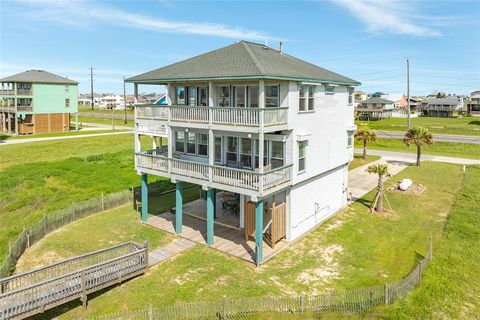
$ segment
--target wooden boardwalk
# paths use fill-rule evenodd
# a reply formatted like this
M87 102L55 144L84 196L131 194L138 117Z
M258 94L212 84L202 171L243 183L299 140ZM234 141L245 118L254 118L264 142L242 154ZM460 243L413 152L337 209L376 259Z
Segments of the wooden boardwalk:
M214 244L210 247L255 264L255 242L251 240L245 242L245 236L243 230L236 229L223 224L222 225L215 223L214 230ZM207 225L204 220L189 214L183 213L183 231L181 237L200 244L207 245L206 241ZM146 223L151 226L165 231L170 233L175 234L175 214L164 213L156 216L150 216ZM264 262L271 258L288 245L285 239L276 244L275 249L272 249L264 240L263 245Z
M128 242L123 244L75 257L47 266L23 273L0 279L0 319L22 319L34 315L76 299L81 299L85 309L87 301L87 295L144 273L148 266L148 249L146 245L141 246L132 242Z
M163 261L196 245L196 243L185 238L181 238L170 243L163 247L158 248L149 252L148 259L148 266L151 267Z

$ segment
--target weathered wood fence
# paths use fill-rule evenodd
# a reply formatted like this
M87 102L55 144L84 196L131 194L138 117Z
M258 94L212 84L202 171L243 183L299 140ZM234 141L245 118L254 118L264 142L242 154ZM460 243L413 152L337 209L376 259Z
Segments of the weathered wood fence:
M363 288L343 290L334 290L315 295L281 296L275 296L240 298L226 298L213 301L182 303L170 306L158 307L150 306L144 309L120 312L87 318L89 320L111 320L115 319L126 320L148 320L187 319L242 319L261 313L286 313L297 314L312 313L317 316L334 313L338 313L350 315L358 315L363 314L375 306L391 304L404 296L420 283L422 274L432 256L432 243L431 239L425 256L420 259L413 270L402 280L388 284Z
M131 242L122 244L69 259L24 273L11 276L0 280L0 319L22 319L37 314L75 299L81 299L86 308L87 295L125 280L144 273L148 267L148 250L147 243L141 245Z
M9 249L3 264L0 267L0 277L8 276L13 270L17 261L27 248L41 239L47 234L67 224L94 213L120 206L132 201L132 190L125 190L119 192L92 198L88 200L73 204L69 207L44 215L43 218L28 228L24 228L22 232L14 242L9 244Z

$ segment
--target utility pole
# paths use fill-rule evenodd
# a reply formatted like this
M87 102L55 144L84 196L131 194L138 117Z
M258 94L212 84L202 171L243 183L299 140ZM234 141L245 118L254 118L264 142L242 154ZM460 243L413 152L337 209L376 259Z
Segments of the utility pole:
M124 123L127 124L127 106L126 91L125 76L123 76L123 88L124 104Z
M406 61L407 73L407 129L409 130L411 126L410 119L410 111L411 113L410 106L410 72L409 61L408 57Z
M115 110L116 106L115 102L112 106L112 131L115 131Z
M91 67L90 68L90 73L91 89L91 106L93 112L94 109L94 104L93 87L93 69L95 68Z

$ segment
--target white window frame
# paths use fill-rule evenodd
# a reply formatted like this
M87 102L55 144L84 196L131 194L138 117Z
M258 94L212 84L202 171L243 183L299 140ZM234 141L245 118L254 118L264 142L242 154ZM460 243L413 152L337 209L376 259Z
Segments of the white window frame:
M280 102L280 85L276 84L267 84L269 85L265 85L265 98L264 96L265 102L265 108L272 108L279 107L281 103ZM272 96L267 96L267 92L266 88L269 87L276 87L277 89L277 93L278 95L276 96L277 100L277 102L276 106L267 106L267 99L270 97L274 97Z
M197 133L196 141L197 147L196 145L197 155L200 157L208 157L208 147L209 141L208 134L204 133ZM200 146L203 146L201 145L206 146L206 154L200 154ZM202 136L206 136L206 143L200 143L200 137Z
M299 93L299 113L305 113L314 112L315 110L315 102L316 98L315 96L316 90L316 86L311 84L301 84L298 91ZM305 109L303 110L300 109L300 100L303 99L304 101L304 105ZM300 95L301 87L305 88L304 89L304 95L302 96Z
M354 104L354 87L347 87L348 97L348 105L350 106Z
M347 148L352 148L354 144L354 132L352 131L347 131Z
M298 147L298 164L297 162L298 168L298 173L300 174L306 172L306 168L307 150L307 140L299 140L301 141L297 141ZM302 147L303 145L303 157L300 156L301 145ZM303 169L300 168L300 162L303 158Z
M335 94L335 86L329 84L325 84L325 94L331 95Z
M67 98L65 100L65 107L68 108L70 107L70 100L71 99Z

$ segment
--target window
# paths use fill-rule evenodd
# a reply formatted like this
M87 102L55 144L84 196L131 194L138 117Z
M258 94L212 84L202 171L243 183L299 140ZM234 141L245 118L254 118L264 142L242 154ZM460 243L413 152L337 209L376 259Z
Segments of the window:
M348 87L348 104L351 105L353 104L354 98L354 88L352 87Z
M175 93L176 97L176 101L177 105L185 105L185 87L176 87L176 91Z
M236 137L228 137L227 140L227 148L226 153L227 161L237 161L237 146L238 142Z
M304 85L300 85L299 90L299 111L306 111L306 99L305 95L306 91L306 86Z
M283 166L284 164L283 157L284 159L284 143L280 141L271 141L271 162L272 168L277 168Z
M298 171L301 172L305 171L306 169L306 141L299 141L298 144Z
M196 152L196 134L191 132L188 132L187 135L187 148L186 153L191 154L195 154Z
M198 101L197 101L199 106L206 106L208 105L207 98L208 100L207 87L198 87Z
M259 87L257 86L250 86L247 88L248 92L248 106L252 108L258 108L259 106Z
M70 99L66 98L68 99L65 99L65 107L68 108L69 108L70 104Z
M175 134L175 150L178 152L184 152L185 134L185 133L180 131L176 131Z
M234 89L234 106L237 107L245 107L246 103L246 87L244 86L235 86Z
M218 97L218 105L223 107L227 107L230 106L230 90L229 86L219 86L221 87L217 87Z
M243 167L251 168L252 167L251 163L252 155L252 145L251 147L252 139L242 138L241 141L240 161L241 162Z
M334 94L335 90L335 87L331 85L327 84L325 86L325 93L328 94Z
M274 85L276 86L265 86L265 107L278 107L279 103L279 89L278 85Z
M299 90L299 111L313 111L314 109L315 93L315 86L311 85L300 85Z
M350 148L353 146L353 131L348 131L347 134L347 147Z
M215 151L214 149L215 155L215 162L220 163L222 163L222 137L215 137Z
M69 85L65 85L65 93L69 93Z
M188 105L191 106L196 106L196 96L197 88L195 87L188 87Z
M256 140L255 147L255 167L258 168L260 167L259 160L259 140ZM264 140L264 155L263 166L266 166L268 163L268 156L267 158L268 152L268 140Z
M198 134L198 155L207 156L208 156L208 135L206 134Z

